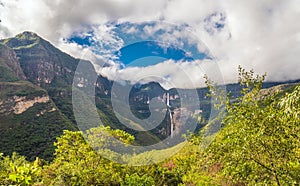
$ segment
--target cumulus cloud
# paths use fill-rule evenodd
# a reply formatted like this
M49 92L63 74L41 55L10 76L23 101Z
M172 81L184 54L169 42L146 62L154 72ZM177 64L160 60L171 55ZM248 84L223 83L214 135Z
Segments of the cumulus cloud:
M267 0L263 1L257 0L251 0L239 1L235 0L223 1L195 0L163 0L159 1L147 0L88 0L84 1L66 0L29 0L25 1L15 0L0 0L0 38L10 37L26 30L33 31L50 41L61 49L77 57L82 57L85 52L85 58L95 61L99 60L102 56L93 52L91 48L68 42L63 38L69 38L74 32L83 33L93 29L96 39L104 43L120 48L124 43L116 38L108 25L118 24L123 22L164 21L179 25L184 24L189 25L192 31L209 49L213 54L224 78L227 83L236 81L237 72L237 66L241 65L247 69L252 68L258 73L267 73L267 81L280 81L300 79L300 24L296 24L300 17L299 0ZM185 77L179 70L185 68L195 85L201 83L202 72L196 71L195 64L185 63L174 65L170 60L152 67L142 69L145 74L155 71L160 76L179 80L180 76ZM108 76L115 73L123 78L134 77L141 68L120 69L118 65L110 66L99 70ZM165 39L172 39L181 32L173 32L168 35L163 35ZM148 27L145 31L150 33L159 27L155 24L152 28ZM126 30L130 33L135 33L137 29L131 27ZM166 26L159 29L168 29ZM199 45L201 50L203 45Z
M210 60L196 60L192 62L180 61L166 60L166 61L159 63L155 65L144 67L130 67L121 69L117 66L101 68L100 73L106 76L110 79L119 81L122 80L129 81L133 84L138 83L145 83L153 81L159 82L165 89L169 89L174 87L179 88L194 88L201 87L205 86L204 75L208 75L213 81L218 82L222 82L223 80L220 72L216 63Z

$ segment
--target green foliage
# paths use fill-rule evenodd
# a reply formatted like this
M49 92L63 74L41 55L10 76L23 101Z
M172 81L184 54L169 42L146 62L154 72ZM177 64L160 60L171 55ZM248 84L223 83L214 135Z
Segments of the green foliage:
M129 134L124 131L118 129L114 130L110 130L112 129L108 126L106 127L103 126L103 127L92 128L86 132L86 137L91 141L100 145L100 144L103 146L110 141L108 141L108 136L110 136L117 139L122 142L126 144L131 144L134 140L134 136L133 136ZM99 149L99 146L98 147Z
M85 140L82 133L78 132L64 131L64 135L58 138L57 142L54 144L57 148L55 154L55 158L52 164L48 166L45 171L48 172L44 178L45 183L52 185L62 185L66 184L77 185L117 185L121 179L123 173L125 176L126 171L123 172L119 170L124 169L124 166L110 161L104 158L93 149ZM100 146L105 145L105 131L111 134L114 136L118 137L125 142L130 142L133 138L132 136L122 131L114 131L107 127L102 127L93 129L89 132L87 138L92 136L95 138L99 137L99 141L96 142ZM103 143L102 145L98 143Z
M52 160L53 158L54 148L53 144L56 139L56 137L61 135L63 130L67 129L72 130L74 128L64 117L59 111L47 112L53 108L53 106L51 103L40 103L36 104L23 113L19 115L11 115L4 117L6 118L13 117L13 119L6 122L2 120L0 123L3 130L2 131L0 142L2 144L0 148L2 152L6 154L10 154L15 151L22 155L26 155L29 160L34 160L36 156L40 157L47 160ZM38 117L36 116L44 110L44 114Z
M43 182L48 185L130 185L177 185L182 182L181 178L185 173L189 166L182 166L186 161L179 157L173 160L169 160L158 165L151 165L147 166L133 167L126 165L121 165L106 159L98 152L91 148L90 144L85 141L84 136L81 132L76 132L64 131L63 135L59 137L55 145L57 147L54 161L44 169ZM117 138L126 143L132 142L133 138L132 136L122 131L116 130L112 130L108 127L100 127L91 130L84 135L94 141L88 141L92 144L95 143L100 147L107 145L107 141L105 140L107 133ZM113 152L105 152L109 155L114 156ZM183 159L188 159L187 154ZM97 151L102 150L99 147Z
M39 43L40 39L36 34L29 32L24 32L20 34L19 34L15 37L14 38L10 38L2 40L1 41L2 44L8 45L12 48L16 50L23 49L31 48Z
M217 86L212 86L212 82L207 78L208 87L211 91L210 95L217 99L215 108L222 109L221 114L214 122L222 119L223 127L218 134L202 137L203 131L192 135L188 142L168 149L151 151L136 155L129 162L134 163L141 162L148 163L155 158L159 159L174 152L179 148L184 147L172 157L162 162L145 166L134 166L118 164L103 157L103 153L113 158L119 158L118 162L127 160L127 156L119 157L115 156L114 148L118 147L109 137L116 138L124 143L124 147L128 144L134 143L135 137L121 130L114 130L109 127L92 128L84 132L74 132L65 130L54 144L55 148L54 160L47 164L39 159L29 163L25 158L14 153L11 157L0 155L0 185L139 185L250 185L300 185L300 85L292 87L286 92L275 91L269 95L263 94L261 89L264 76L255 76L253 71L247 72L239 67L239 81L241 85L241 97L232 100L230 94L223 98L224 92ZM199 150L199 146L205 142L209 143L214 139L213 143L205 150ZM41 143L39 136L33 135L37 145ZM107 146L114 147L107 151ZM29 110L27 114L34 112ZM89 143L85 140L89 138Z
M295 91L285 97L281 98L280 103L274 96L261 97L260 92L264 76L258 76L254 77L253 71L247 72L239 67L240 83L244 87L241 92L244 96L240 98L235 102L227 102L227 115L223 122L225 126L207 152L211 155L211 166L220 165L220 172L229 183L253 185L293 185L299 183L299 166L300 126L300 122L298 113L300 104L297 96L299 96L298 86Z
M34 85L27 81L18 81L14 82L0 82L0 100L6 103L1 105L0 122L1 137L0 140L0 151L7 155L9 155L15 152L25 156L30 160L33 161L36 156L48 160L53 160L54 147L53 144L56 139L56 137L61 135L63 130L74 130L76 129L68 119L60 112L52 101L45 103L36 103L21 114L15 114L11 109L15 106L14 99L17 99L16 96L21 97L25 100L32 100L38 97L43 97L48 96L46 90Z
M1 154L0 155L0 184L3 185L19 185L17 186L31 185L34 183L38 183L42 180L40 180L40 176L42 168L41 163L42 163L38 158L33 162L27 162L23 156L20 156L15 153L10 157L9 156L5 157Z
M134 175L130 175L126 174L125 179L124 181L121 181L120 185L123 186L154 186L155 184L155 182L153 178L149 176L146 175L140 176L136 173L132 174Z

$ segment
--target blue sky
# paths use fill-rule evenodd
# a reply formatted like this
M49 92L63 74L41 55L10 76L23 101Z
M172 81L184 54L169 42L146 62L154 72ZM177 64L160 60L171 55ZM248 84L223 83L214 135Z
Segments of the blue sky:
M119 62L126 66L143 66L145 67L150 65L154 65L163 61L168 60L180 61L181 60L186 61L190 61L194 60L186 52L181 49L177 48L174 46L170 46L166 49L161 46L159 42L149 41L143 41L145 42L140 42L128 45L120 49L119 51L115 52L119 59L115 62ZM85 47L91 47L95 42L91 36L79 37L81 36L74 36L68 39L69 42L74 42ZM199 55L201 59L205 58L205 53ZM97 51L94 52L97 53Z
M122 48L116 49L107 45L100 45L101 41L97 41L92 30L85 33L74 33L71 37L67 39L68 42L75 43L84 47L92 48L94 53L101 55L103 51L110 51L110 55L114 57L113 62L120 64L121 68L132 67L145 67L158 64L167 60L172 60L178 62L183 61L187 61L191 62L196 59L199 60L207 59L210 57L204 52L198 51L197 46L195 45L189 44L181 38L178 38L183 44L181 48L171 43L165 43L155 40L156 37L164 35L166 31L161 29L156 31L155 34L150 36L145 39L145 33L144 29L148 26L154 27L156 23L152 22L144 22L140 24L122 23L124 24L115 24L113 31L114 35L124 42ZM183 30L179 26L171 25L174 29ZM221 27L219 24L217 28Z

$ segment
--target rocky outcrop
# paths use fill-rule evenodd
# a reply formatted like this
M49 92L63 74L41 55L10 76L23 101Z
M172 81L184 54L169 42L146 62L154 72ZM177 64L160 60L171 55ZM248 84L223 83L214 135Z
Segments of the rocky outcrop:
M46 103L50 101L50 100L49 96L45 96L47 95L43 96L38 96L30 99L25 96L14 96L5 100L0 100L0 114L7 114L5 115L12 113L17 114L21 114L28 110L30 108L34 106L34 104L39 103Z
M26 110L30 108L36 103L46 103L50 100L48 96L38 97L33 98L35 99L27 100L26 97L22 97L14 96L15 107L14 105L13 110L16 115L17 114L21 114L26 111Z

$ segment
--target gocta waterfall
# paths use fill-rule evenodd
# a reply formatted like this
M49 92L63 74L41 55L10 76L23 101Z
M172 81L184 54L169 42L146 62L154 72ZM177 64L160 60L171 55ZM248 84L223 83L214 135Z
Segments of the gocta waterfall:
M167 93L167 101L166 99L167 105L167 110L169 114L170 118L170 137L173 138L173 137L174 131L173 133L174 127L173 118L172 113L170 107L171 109L170 102L170 95L171 94Z

